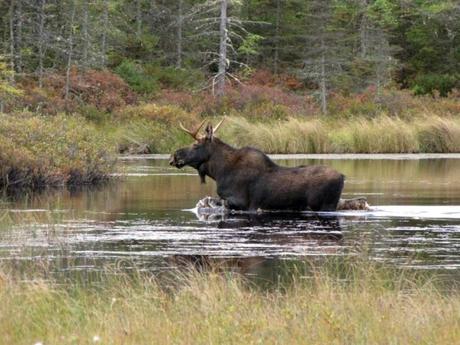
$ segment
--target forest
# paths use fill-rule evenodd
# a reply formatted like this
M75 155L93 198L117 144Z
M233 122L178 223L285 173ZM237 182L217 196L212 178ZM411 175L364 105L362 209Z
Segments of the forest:
M228 115L227 125L221 135L236 145L253 145L271 153L416 152L460 152L460 93L460 2L452 0L433 1L427 0L158 0L3 0L0 5L0 111L2 118L0 143L8 165L18 168L2 172L2 176L18 174L25 181L23 167L52 166L72 172L72 181L91 180L105 170L109 160L104 158L118 153L167 153L188 140L176 128L179 121L190 126L204 118ZM68 151L74 136L88 137L85 149L73 150L70 156L81 163L63 166L68 160L55 158ZM81 171L83 152L93 158L94 175ZM56 140L62 132L64 149L54 153L60 146L43 144L43 139ZM24 162L10 162L12 149ZM43 172L38 181L55 180ZM34 125L34 137L28 136Z

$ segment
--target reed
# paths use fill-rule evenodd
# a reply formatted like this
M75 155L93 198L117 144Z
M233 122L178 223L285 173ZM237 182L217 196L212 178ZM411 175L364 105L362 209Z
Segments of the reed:
M442 118L431 114L423 114L409 120L391 116L384 113L374 118L356 117L339 119L290 117L286 120L263 122L252 122L242 117L231 117L221 133L223 139L239 147L247 145L256 147L268 153L420 153L455 153L460 152L460 119L453 117Z

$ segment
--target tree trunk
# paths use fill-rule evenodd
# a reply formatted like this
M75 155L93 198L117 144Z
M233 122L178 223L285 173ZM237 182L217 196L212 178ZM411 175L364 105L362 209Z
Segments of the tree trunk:
M321 109L323 114L327 114L327 98L326 77L326 70L325 63L326 65L324 40L325 39L321 38L321 55L320 76L320 82L321 104Z
M43 71L44 67L43 63L44 55L44 43L45 45L44 34L45 15L44 11L45 3L46 0L39 0L39 12L38 25L39 23L38 32L39 38L38 47L38 78L39 88L42 88L43 84Z
M75 13L76 7L75 0L72 0L71 3L72 8L71 9L71 13L69 25L69 32L67 52L67 61L66 74L65 93L65 98L64 96L66 112L68 110L68 105L70 86L70 74L72 62L73 54L73 45L74 35L73 30Z
M107 58L106 59L107 47L107 29L109 21L109 11L108 0L104 0L103 5L102 25L103 25L102 31L101 52L101 64L104 68L106 66L106 62Z
M15 21L16 19L15 32L16 32L15 39L15 47L16 57L15 55L16 60L15 64L16 70L19 73L23 72L22 71L22 31L23 22L22 15L22 0L17 0L16 2Z
M225 92L225 84L227 65L227 42L228 38L227 21L227 0L221 0L220 26L220 36L219 59L217 79L217 88L216 93L218 97L224 96Z
M276 13L275 34L275 41L274 62L274 75L278 74L279 56L279 43L280 39L279 35L280 31L280 24L281 4L281 0L277 0L276 3Z
M368 24L367 7L368 5L367 0L361 0L361 5L363 9L362 15L361 18L359 30L360 38L360 57L364 59L367 55L368 33L368 28L369 22Z
M136 36L139 41L141 39L142 31L142 19L141 4L141 0L136 0Z
M178 15L177 19L178 23L177 28L177 56L176 67L181 69L182 65L182 50L183 30L183 0L178 0Z
M9 13L10 21L9 19L10 39L10 62L11 70L15 72L15 47L14 40L15 42L14 23L14 14L15 0L11 0L10 4ZM14 82L14 73L11 73L11 81Z
M88 65L88 57L89 43L88 22L88 4L89 0L83 0L83 10L82 27L83 45L82 49L83 67L87 67Z

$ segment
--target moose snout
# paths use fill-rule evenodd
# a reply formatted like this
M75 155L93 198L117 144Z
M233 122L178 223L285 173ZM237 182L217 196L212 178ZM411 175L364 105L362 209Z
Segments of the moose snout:
M175 166L176 160L175 154L171 154L169 160L169 165L174 166Z
M175 152L170 156L169 163L170 165L179 168L183 167L185 164L184 156L182 152L179 150Z

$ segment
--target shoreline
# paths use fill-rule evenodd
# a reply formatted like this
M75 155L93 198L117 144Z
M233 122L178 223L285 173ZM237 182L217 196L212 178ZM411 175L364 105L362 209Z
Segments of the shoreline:
M335 153L319 154L303 154L268 154L269 157L274 160L280 160L293 159L297 160L306 159L315 159L344 160L413 160L436 159L460 159L460 153L400 153L396 154L392 153L375 153L370 154L366 153L353 153L339 154ZM131 160L168 160L171 154L135 154L133 155L119 155L118 160L126 161Z

